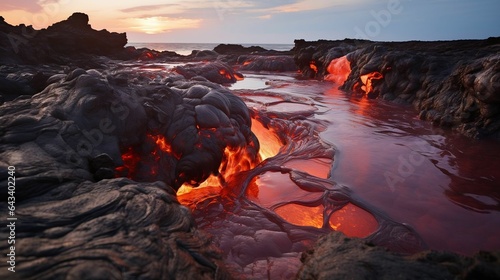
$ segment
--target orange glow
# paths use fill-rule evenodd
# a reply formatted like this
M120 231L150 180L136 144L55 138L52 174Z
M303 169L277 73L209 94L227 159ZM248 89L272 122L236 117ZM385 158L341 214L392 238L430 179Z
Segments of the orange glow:
M350 203L339 210L335 212L330 216L329 223L332 229L343 232L346 235L350 237L358 237L362 238L366 237L375 232L378 228L378 223L374 216L361 208Z
M210 187L196 188L196 189L186 186L182 186L177 192L177 198L179 202L183 205L192 209L196 208L197 204L209 198L221 195L220 194L221 188L219 187Z
M247 190L247 196L252 200L262 206L270 209L278 201L308 200L308 201L317 200L325 193L321 192L309 192L298 187L291 179L289 174L283 174L279 172L267 172L253 178Z
M246 61L243 63L243 67L244 66L248 65L252 63L252 61Z
M237 81L240 81L244 79L244 76L243 75L239 73L235 73L234 76Z
M316 65L316 62L315 61L311 61L309 67L310 65L310 67L316 74L318 73L318 69Z
M123 162L123 165L116 168L115 170L118 176L124 176L129 175L126 177L131 178L131 171L136 170L136 168L139 162L140 162L140 158L138 154L130 147L125 153L123 153L121 157Z
M261 160L265 160L266 159L274 156L278 154L280 150L283 145L281 141L278 139L274 133L270 132L270 130L264 127L259 121L252 118L252 131L256 136L259 140L260 144L260 148L259 153Z
M351 72L350 62L348 60L346 56L342 56L342 57L335 59L331 61L327 68L327 72L330 73L323 79L330 81L331 81L339 85L343 85L349 76Z
M323 228L323 213L324 209L323 204L315 207L311 207L295 204L287 204L276 209L275 208L275 212L288 222L295 225L302 226L310 226L318 228Z
M127 24L134 30L148 34L157 34L177 29L183 29L198 28L202 20L200 19L174 18L158 16L152 16L154 17L136 18L127 20Z
M148 137L149 137L154 140L154 141L161 150L165 152L170 154L172 153L172 149L170 144L168 143L163 135L148 135Z
M156 144L150 154L146 155L141 155L136 148L130 147L123 153L121 157L123 162L123 165L116 168L115 170L118 176L125 176L132 179L137 175L139 163L143 162L150 165L148 169L149 175L156 176L159 172L157 163L164 154L167 154L173 156L178 159L180 158L180 155L175 154L163 135L147 134L145 141L147 143L152 143Z
M359 88L367 94L367 95L373 92L373 86L372 81L374 80L378 80L383 78L383 75L379 72L375 71L361 76L360 78L362 85L360 86L359 82L354 85L353 90L355 90Z
M220 191L227 180L241 172L249 170L255 167L260 161L260 157L254 158L250 151L247 148L247 146L237 147L228 147L225 148L222 160L218 170L219 175L211 175L194 189L189 183L184 183L177 191L177 196L190 196L190 195L202 197L198 195L199 190L208 187L214 187ZM189 200L192 198L183 197L182 200ZM254 149L254 143L250 143L250 147Z
M313 159L302 160L296 159L288 161L284 164L284 166L305 172L316 177L321 178L327 179L329 176L332 163L332 159L320 158L311 158Z
M225 70L227 69L220 69L219 72L219 74L229 80L232 80L233 78L230 73Z

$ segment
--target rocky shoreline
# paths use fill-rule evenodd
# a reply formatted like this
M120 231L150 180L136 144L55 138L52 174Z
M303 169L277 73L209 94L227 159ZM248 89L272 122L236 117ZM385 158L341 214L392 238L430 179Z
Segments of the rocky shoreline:
M358 92L372 98L379 98L399 103L411 104L420 112L418 117L443 127L450 127L465 135L474 138L492 137L498 139L500 134L500 37L481 40L473 40L426 42L415 41L405 42L376 42L348 39L337 41L323 41L309 42L302 40L295 40L294 56L296 63L305 77L322 79L337 73L330 73L328 67L332 61L345 57L350 68L339 87L347 92Z
M471 137L500 137L499 41L496 37L481 41L384 43L351 40L307 42L299 40L290 52L267 51L262 48L221 45L213 50L198 50L185 57L175 53L125 47L127 35L91 29L87 14L75 13L66 20L43 30L35 30L28 26L11 26L0 19L0 211L5 222L8 211L8 166L16 166L16 214L21 222L16 225L16 276L23 279L78 278L92 276L114 279L159 279L163 278L214 279L240 278L238 274L225 264L220 249L213 245L209 236L198 229L189 210L177 202L175 191L183 182L199 183L218 170L226 149L238 152L237 156L249 160L244 165L253 166L259 144L250 128L251 120L246 104L224 86L245 77L238 71L288 72L300 70L304 77L323 79L329 75L328 66L333 60L346 56L352 70L340 86L347 91L412 104L421 112L420 117L453 128ZM451 253L427 253L406 257L333 233L319 240L315 248L303 253L299 279L328 279L332 276L355 275L386 279L399 275L410 275L417 278L430 268L439 279L494 279L500 277L498 253L481 253L471 259ZM164 63L181 62L165 77L159 77L147 71L137 71L145 60ZM0 277L10 277L8 263L1 262ZM363 81L361 76L378 72L383 78L368 78ZM8 228L0 230L1 239L8 240ZM8 243L2 242L0 252L9 251ZM341 260L352 260L353 266L340 264ZM141 164L133 160L136 155L140 156ZM138 67L125 67L124 62Z

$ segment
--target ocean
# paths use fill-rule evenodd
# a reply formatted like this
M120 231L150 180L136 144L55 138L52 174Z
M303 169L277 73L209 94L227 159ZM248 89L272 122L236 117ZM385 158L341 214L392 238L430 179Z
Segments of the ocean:
M144 48L153 49L159 51L173 51L179 54L183 55L187 55L191 54L192 50L213 50L220 43L130 43L126 46L133 46L137 48ZM259 44L239 44L245 47L255 46L259 46L269 50L287 51L293 48L295 44Z

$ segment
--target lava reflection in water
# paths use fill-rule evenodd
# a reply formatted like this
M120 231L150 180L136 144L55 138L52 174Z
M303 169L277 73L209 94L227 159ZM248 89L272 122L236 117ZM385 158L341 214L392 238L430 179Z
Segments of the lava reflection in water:
M313 243L319 235L338 229L348 235L362 237L398 251L409 252L421 249L420 235L429 248L471 254L478 250L499 250L500 190L497 185L500 180L496 167L500 164L500 150L497 143L490 141L476 141L434 127L417 119L417 113L410 107L348 94L334 88L331 82L295 80L291 76L263 75L252 74L243 81L253 89L247 90L237 82L232 88L235 94L244 99L252 114L252 129L259 139L261 145L260 162L250 169L229 175L222 184L218 178L207 186L185 194L179 193L179 201L193 210L193 214L199 228L213 234L215 243L223 250L227 261L250 273L258 268L259 261L266 259L269 267L294 267L300 264L300 253Z
M245 100L251 111L252 121L252 130L259 140L261 148L261 162L253 168L227 176L225 181L220 186L202 189L194 189L189 193L177 196L180 202L191 209L199 227L214 236L214 241L224 252L228 262L236 264L243 270L250 269L261 259L272 257L289 261L291 256L297 261L301 252L321 235L334 230L343 231L347 236L360 237L400 252L415 252L424 246L417 234L408 226L394 221L381 211L375 208L352 192L348 187L337 184L332 178L332 169L335 165L336 147L320 135L330 126L330 121L318 118L329 112L320 99L328 96L306 96L302 92L310 92L308 82L291 82L287 79L282 81L275 79L267 90L238 90L234 92ZM327 83L316 82L316 89L326 89ZM274 250L270 253L265 244L272 241ZM258 238L263 231L269 240L265 242Z

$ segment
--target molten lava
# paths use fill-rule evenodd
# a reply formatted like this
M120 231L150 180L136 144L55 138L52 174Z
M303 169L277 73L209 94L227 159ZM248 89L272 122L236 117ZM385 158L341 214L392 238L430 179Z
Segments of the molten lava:
M333 59L330 63L327 68L327 72L330 73L323 79L330 81L331 81L339 85L343 85L349 76L351 72L350 62L349 61L346 56L342 56L342 57L335 59Z
M324 206L320 205L311 207L295 204L287 204L276 209L275 208L275 212L288 222L295 225L304 226L311 226L317 228L323 228L323 218Z
M376 219L369 213L361 208L350 203L339 209L332 210L331 206L338 202L324 202L325 192L330 192L329 182L322 187L322 183L307 183L308 177L328 179L333 161L332 154L323 152L316 154L312 151L322 151L321 143L304 141L303 137L313 136L312 140L316 139L313 130L308 130L306 125L298 123L294 125L277 122L271 119L257 115L252 118L252 131L259 140L260 147L258 156L248 151L247 146L226 147L219 167L216 173L211 175L203 182L195 187L189 183L189 178L177 191L178 202L196 211L214 203L221 197L224 201L233 201L242 195L242 199L247 199L275 213L290 224L327 230L339 230L349 236L364 237L369 236L377 230L379 225ZM175 161L180 159L182 155L176 155L168 139L159 134L148 134L143 146L129 148L121 155L124 165L116 170L120 173L134 179L150 177L154 179L168 170L160 171L159 167L165 168L165 164L159 164L160 161ZM198 128L199 137L212 137L209 130ZM256 143L250 142L251 150L255 150ZM264 172L266 165L272 166L269 172ZM145 173L140 177L139 172Z
M159 174L161 178L161 174L158 163L160 160L165 166L169 166L168 161L168 157L174 157L179 160L180 156L173 153L170 145L163 135L155 134L147 134L144 143L141 147L128 147L125 152L122 153L122 157L123 165L116 168L116 175L120 177L120 176L147 181L152 181L158 178Z
M256 136L259 140L259 142L265 144L260 146L259 154L261 158L261 160L265 160L278 154L283 144L276 135L276 134L271 131L267 128L265 128L263 124L257 120L252 118L252 131Z
M316 62L315 61L311 61L309 67L310 65L310 69L314 71L315 75L316 74L318 73L318 69L316 65Z
M153 135L149 134L148 137L154 140L158 148L165 152L170 154L172 153L172 149L170 144L168 143L163 135Z
M353 86L353 90L355 90L359 89L363 91L364 91L367 96L373 93L374 93L373 80L379 80L383 78L383 75L379 72L375 71L361 76L360 78L362 85L359 84L359 82L357 83Z
M332 214L329 219L329 224L332 229L343 232L345 234L350 237L358 237L363 238L369 236L377 230L379 226L377 220L373 216L373 215L359 207L349 202L347 205Z

